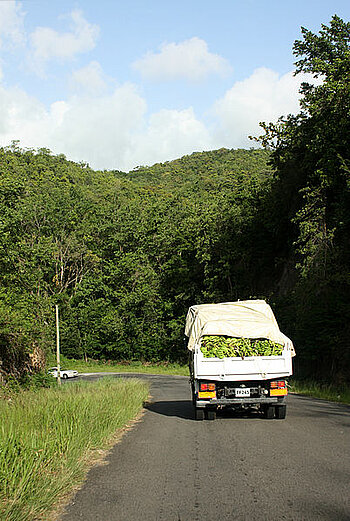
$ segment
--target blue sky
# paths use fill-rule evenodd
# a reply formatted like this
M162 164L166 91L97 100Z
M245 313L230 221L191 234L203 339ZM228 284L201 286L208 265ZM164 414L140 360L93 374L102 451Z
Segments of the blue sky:
M129 170L137 166L173 159L192 152L223 147L233 148L253 146L247 136L259 133L259 121L274 121L279 115L298 111L298 93L301 77L293 77L293 41L301 37L300 26L316 32L336 14L349 22L350 2L343 0L266 1L206 0L149 1L87 0L30 0L16 1L0 0L0 145L6 146L14 139L19 139L23 147L46 147L73 160L88 162L93 168Z

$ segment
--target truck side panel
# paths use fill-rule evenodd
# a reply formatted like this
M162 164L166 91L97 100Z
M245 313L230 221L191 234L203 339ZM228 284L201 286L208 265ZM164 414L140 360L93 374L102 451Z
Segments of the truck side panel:
M240 358L205 358L198 347L196 347L194 358L194 377L197 379L203 379L225 381L262 380L291 376L292 372L292 362L290 350L284 350L281 356L272 356L264 357L260 356Z

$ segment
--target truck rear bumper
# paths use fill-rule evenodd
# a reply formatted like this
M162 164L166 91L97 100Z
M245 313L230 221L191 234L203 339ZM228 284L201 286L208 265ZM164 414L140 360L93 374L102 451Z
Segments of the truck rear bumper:
M222 405L224 406L241 405L267 404L274 404L283 403L286 397L261 397L259 398L228 398L205 400L196 400L196 407L202 407Z

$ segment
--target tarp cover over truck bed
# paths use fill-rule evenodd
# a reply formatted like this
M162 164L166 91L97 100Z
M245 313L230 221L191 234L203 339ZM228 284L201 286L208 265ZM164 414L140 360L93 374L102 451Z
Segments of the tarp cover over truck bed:
M242 301L213 304L204 304L191 306L188 311L186 320L185 335L189 338L188 345L188 349L193 351L196 344L199 344L201 337L208 335L222 335L241 338L264 338L282 344L287 349L291 351L293 357L295 353L292 341L280 331L277 322L269 305L263 300L247 300Z

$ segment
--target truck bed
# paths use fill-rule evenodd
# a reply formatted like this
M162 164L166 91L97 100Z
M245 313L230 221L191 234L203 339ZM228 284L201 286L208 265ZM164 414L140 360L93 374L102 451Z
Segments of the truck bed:
M194 376L198 379L204 379L214 381L233 381L262 380L280 378L286 377L292 375L292 362L290 350L284 350L280 356L260 356L246 357L243 359L239 357L225 358L205 358L197 345L195 350L194 359Z

